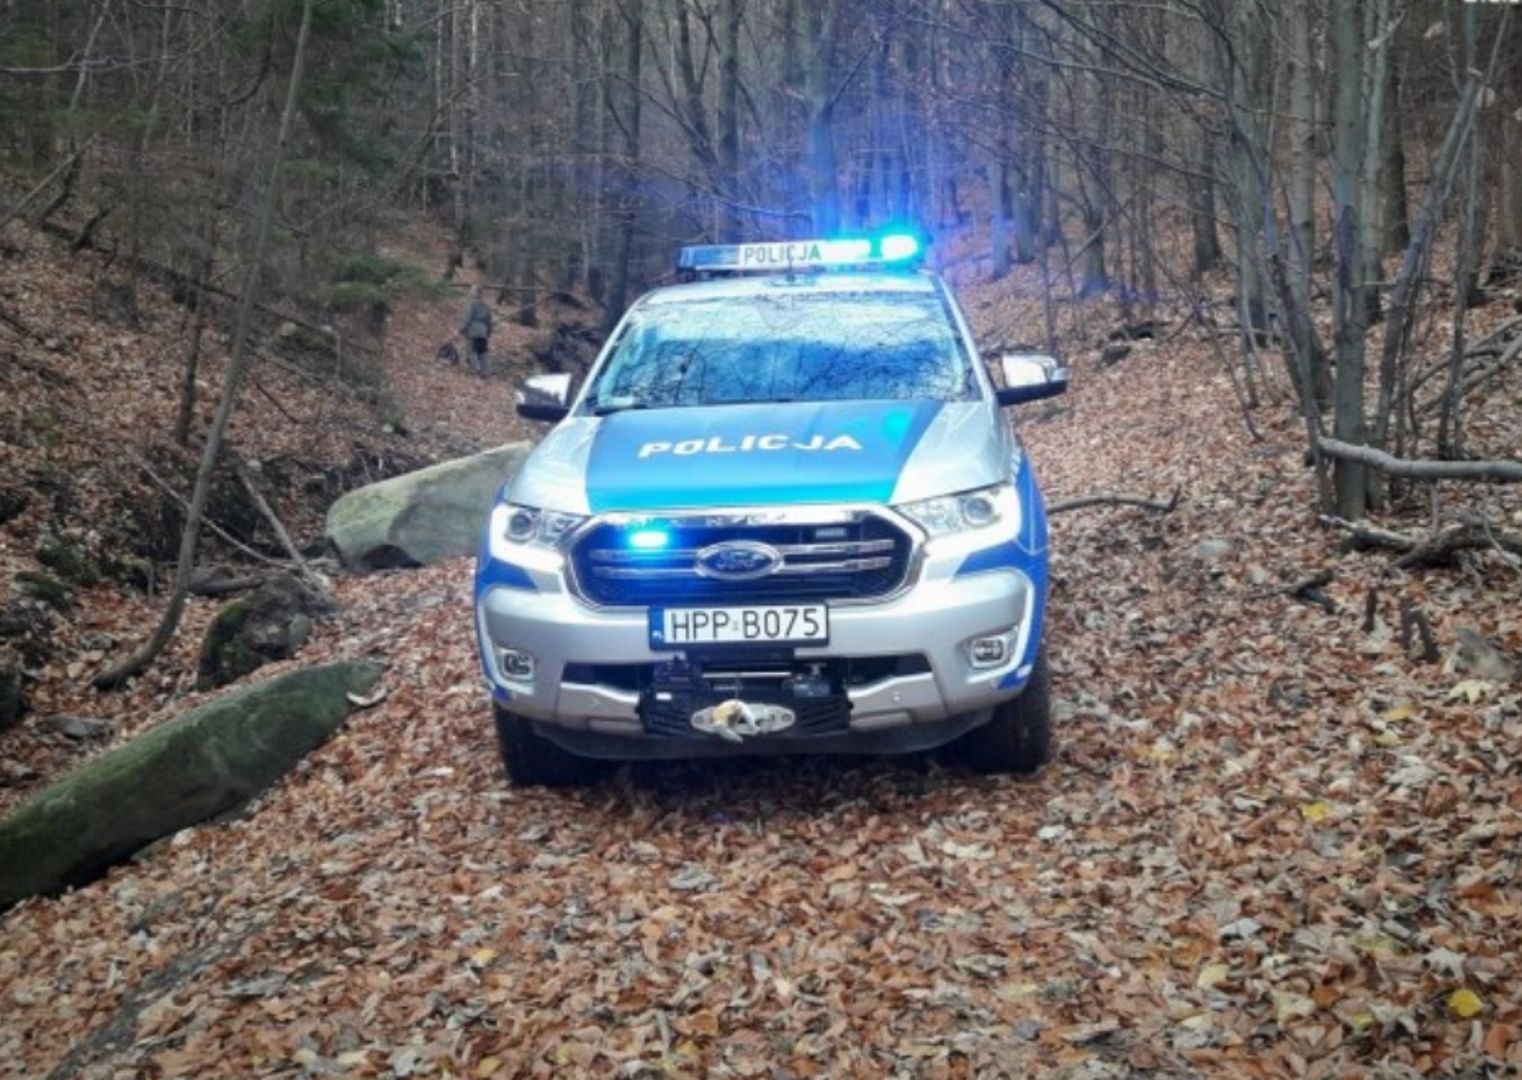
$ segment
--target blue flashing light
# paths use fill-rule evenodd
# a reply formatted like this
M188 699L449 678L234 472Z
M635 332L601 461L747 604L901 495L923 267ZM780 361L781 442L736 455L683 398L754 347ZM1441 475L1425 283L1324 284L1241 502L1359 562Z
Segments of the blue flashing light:
M913 232L891 232L873 238L859 237L684 247L678 259L678 269L691 272L784 272L909 264L924 254L924 244Z
M630 547L641 550L653 551L665 548L670 543L670 535L666 530L647 528L635 531L629 535L628 540Z
M920 243L918 238L911 234L890 234L882 237L879 242L880 258L885 261L896 262L914 258L920 253Z

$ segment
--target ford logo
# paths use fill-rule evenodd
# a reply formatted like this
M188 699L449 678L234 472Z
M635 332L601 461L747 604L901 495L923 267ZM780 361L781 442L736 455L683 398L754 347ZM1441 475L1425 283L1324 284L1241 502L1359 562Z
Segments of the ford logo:
M702 576L720 580L743 581L758 579L776 571L783 564L783 557L774 547L754 541L728 541L709 546L699 551L695 559L695 570Z

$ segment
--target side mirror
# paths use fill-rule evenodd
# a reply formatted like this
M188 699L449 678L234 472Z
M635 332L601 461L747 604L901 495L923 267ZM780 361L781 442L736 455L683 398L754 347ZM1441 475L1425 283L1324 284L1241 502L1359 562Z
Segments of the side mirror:
M999 366L1004 386L996 390L997 401L1002 406L1010 406L1052 397L1066 392L1070 371L1053 357L1041 354L1023 353L1009 353L999 357Z
M568 416L572 381L572 375L568 373L535 374L526 378L516 394L516 410L519 416L529 419L556 423Z

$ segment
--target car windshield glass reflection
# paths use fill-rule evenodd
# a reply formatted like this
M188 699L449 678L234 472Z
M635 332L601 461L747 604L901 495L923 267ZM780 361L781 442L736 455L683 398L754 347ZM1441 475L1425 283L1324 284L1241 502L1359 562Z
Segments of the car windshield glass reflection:
M976 395L971 366L941 303L934 297L834 296L824 297L768 297L686 302L654 306L633 314L588 401L595 411L762 402L926 399L963 401Z

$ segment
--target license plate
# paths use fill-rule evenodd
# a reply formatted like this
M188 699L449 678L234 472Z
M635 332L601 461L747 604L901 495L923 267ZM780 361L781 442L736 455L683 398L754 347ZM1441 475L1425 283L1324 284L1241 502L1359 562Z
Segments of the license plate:
M757 643L764 644L824 644L828 642L828 610L825 604L804 604L732 607L654 608L649 611L650 646L655 649L669 649L691 646Z

